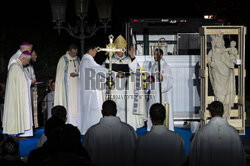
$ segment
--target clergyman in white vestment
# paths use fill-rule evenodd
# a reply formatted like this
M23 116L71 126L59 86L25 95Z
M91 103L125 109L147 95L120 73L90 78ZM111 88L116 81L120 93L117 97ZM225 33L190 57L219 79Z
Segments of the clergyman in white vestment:
M132 46L128 53L131 56L127 56L122 52L116 52L116 54L112 56L112 64L119 66L128 65L128 69L129 73L122 73L118 72L118 76L115 81L114 89L111 93L112 95L112 99L116 102L118 111L116 116L120 117L121 121L130 124L136 131L136 129L144 126L147 119L146 107L146 103L141 74L141 69L134 54L134 49ZM125 49L127 45L126 41L120 34L114 42L115 47L119 49ZM109 64L109 59L105 60L105 64Z
M169 104L169 129L173 131L174 131L173 108L172 95L173 79L172 72L170 67L167 63L162 57L163 56L163 52L160 48L160 55L161 61L160 59L161 67L161 71L160 75L159 77L158 63L158 50L157 48L154 52L154 59L155 61L150 70L151 74L149 78L150 85L148 87L150 91L149 98L149 108L155 103L160 103L159 82L159 78L160 76L161 83L162 101L162 105ZM148 113L147 130L150 131L152 124L151 119L150 121L149 110Z
M19 58L22 53L22 52L27 51L29 51L29 53L32 49L33 45L28 42L22 42L21 46L20 44L20 49L13 55L12 56L9 61L8 66L8 71L10 67L10 65L14 62L12 61L16 59Z
M212 118L207 125L201 127L194 137L191 143L190 148L190 156L189 160L190 162L189 166L220 166L224 165L231 166L244 166L246 163L243 146L240 138L236 129L228 124L227 119L222 118L224 111L222 102L217 101L213 101L209 106L209 110L211 114Z
M65 107L67 111L67 123L69 123L77 127L79 127L80 123L80 119L79 100L79 85L80 81L79 76L79 72L80 60L77 56L77 54L78 50L76 45L72 44L71 43L68 50L65 55L62 56L59 61L57 66L56 79L55 86L54 105L61 105Z
M24 70L28 76L32 81L33 83L31 85L31 98L32 112L33 120L35 128L38 128L38 115L37 110L38 112L38 107L37 103L38 103L37 85L35 84L36 80L36 77L35 72L33 66L33 65L36 61L37 59L37 55L35 50L33 49L31 53L31 58L30 62L26 67L25 65Z
M29 51L25 51L16 59L14 59L10 66L8 73L8 77L6 85L6 90L4 107L3 124L3 134L16 135L20 137L26 137L33 136L33 129L32 114L31 105L30 90L30 86L32 82L25 72L23 66L28 65L31 58L31 54Z
M185 162L185 144L182 138L179 134L172 131L168 130L164 124L163 124L166 117L165 108L162 104L156 103L151 106L150 111L150 117L152 121L153 125L149 132L139 137L137 141L136 154L136 166L154 166L152 165L163 166L167 165L176 166L182 166Z
M129 166L133 165L134 161L134 157L136 142L136 133L134 129L129 125L125 123L121 122L120 118L115 116L117 111L115 101L108 100L103 103L102 110L103 118L100 119L99 123L91 127L87 132L84 138L83 145L85 147L89 154L93 163L97 166Z
M102 105L105 100L104 87L102 87L103 83L105 83L105 78L107 77L108 69L100 65L95 62L94 58L96 55L96 46L90 44L87 49L87 53L83 55L80 66L80 97L81 123L79 129L82 135L84 135L89 128L90 127L98 123L100 118L102 117L101 113L101 109Z

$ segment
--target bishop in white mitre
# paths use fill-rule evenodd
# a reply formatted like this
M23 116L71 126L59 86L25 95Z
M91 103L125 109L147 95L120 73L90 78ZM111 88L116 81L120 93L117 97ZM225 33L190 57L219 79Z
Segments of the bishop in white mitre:
M116 66L116 70L118 73L115 82L114 88L111 92L112 96L112 100L116 101L117 107L117 111L118 109L117 115L121 120L123 122L127 123L132 126L135 130L138 128L143 127L147 119L145 95L144 92L143 81L141 75L141 69L134 54L133 46L127 53L131 56L127 56L122 52L116 52L116 54L112 56L112 65ZM117 49L125 49L127 45L126 40L120 35L115 39L114 44ZM105 60L105 65L109 65L109 59ZM127 65L129 69L124 69Z
M20 137L26 137L33 136L33 130L32 113L30 93L30 88L32 81L27 75L25 71L23 66L26 66L29 62L31 58L31 53L28 51L24 51L18 58L13 60L10 66L8 73L8 77L6 85L6 90L4 107L3 124L3 134L16 135Z
M65 107L67 111L67 123L69 123L75 126L79 127L80 122L79 97L79 82L80 84L79 74L80 60L77 56L78 49L76 45L72 44L73 45L70 45L68 50L65 55L62 56L59 61L57 67L56 77L55 88L54 101L54 105L61 105Z

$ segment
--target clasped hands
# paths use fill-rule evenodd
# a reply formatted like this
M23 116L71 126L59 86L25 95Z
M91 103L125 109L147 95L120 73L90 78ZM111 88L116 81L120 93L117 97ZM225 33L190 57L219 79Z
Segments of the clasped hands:
M151 76L148 77L149 82L151 82L151 83L155 82L155 77L151 75ZM158 76L159 80L162 81L163 81L163 75L159 73Z
M73 77L77 77L78 75L79 74L72 72L74 73L70 73L70 76Z

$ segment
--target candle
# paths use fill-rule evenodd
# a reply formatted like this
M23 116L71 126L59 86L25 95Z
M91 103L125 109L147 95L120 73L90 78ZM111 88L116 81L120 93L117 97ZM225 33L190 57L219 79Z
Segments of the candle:
M169 104L166 103L165 106L166 111L166 115L165 124L168 129L169 129Z

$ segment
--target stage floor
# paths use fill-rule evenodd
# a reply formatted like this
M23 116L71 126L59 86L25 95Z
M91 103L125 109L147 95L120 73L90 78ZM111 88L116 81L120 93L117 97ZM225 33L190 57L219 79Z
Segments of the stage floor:
M34 133L34 136L25 140L20 140L20 151L21 157L25 158L29 156L30 151L36 148L37 148L37 144L41 135L43 134L44 130L44 128L42 127L37 129L36 129ZM189 152L190 138L192 134L190 128L187 128L175 127L175 132L179 133L182 137L185 142L185 149L187 155ZM147 132L146 129L146 127L141 127L143 128L140 128L136 131L138 135L139 136L140 136ZM240 136L242 138L250 138L250 127L247 127L246 130L246 135ZM1 130L0 132L2 132Z
M43 134L44 130L44 128L42 127L37 129L36 129L34 133L34 136L25 140L20 140L20 153L22 158L27 158L31 150L36 149L37 147L37 145L41 135ZM187 155L189 152L190 138L192 134L190 128L184 127L186 128L179 127L175 127L175 132L179 133L182 137L185 142L185 149ZM138 136L140 136L147 132L146 129L146 127L138 128L136 132ZM250 138L250 127L246 127L246 135L240 136L242 138ZM0 132L2 132L1 130Z

